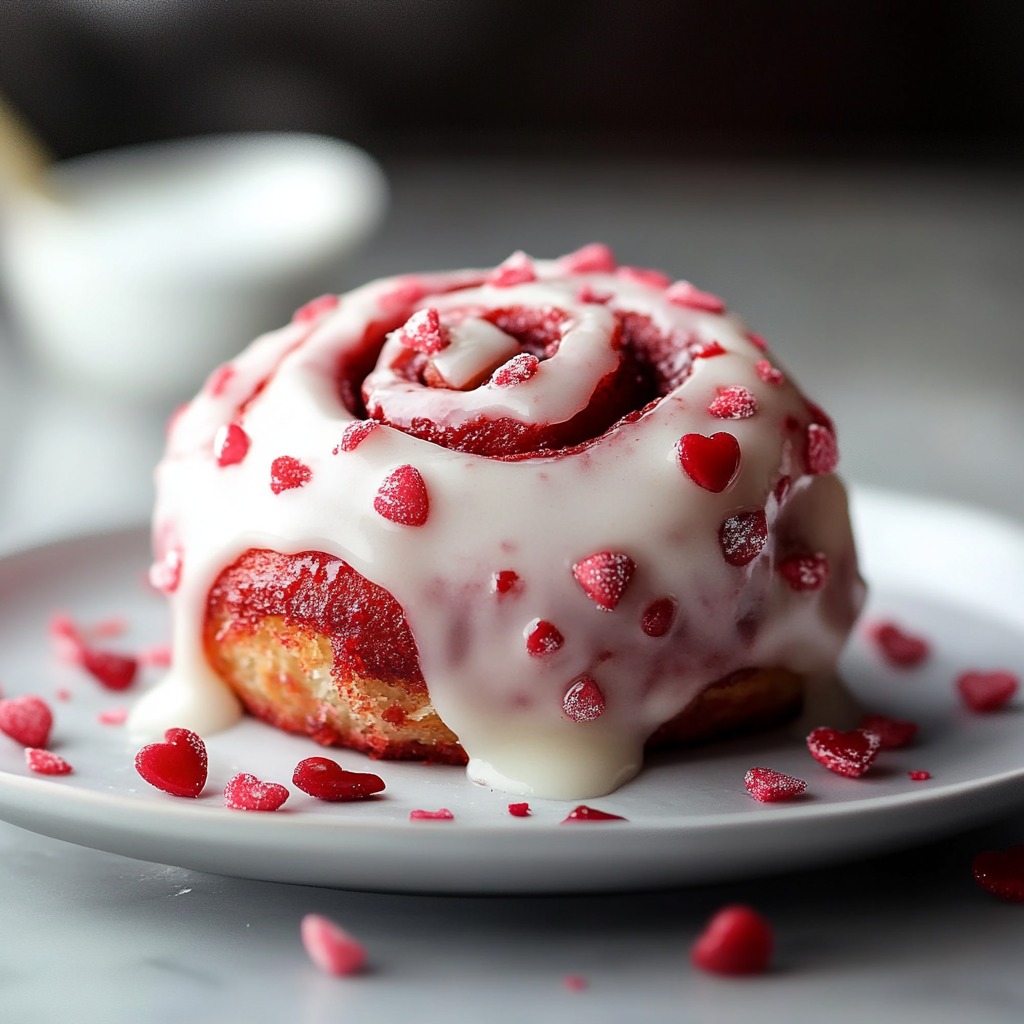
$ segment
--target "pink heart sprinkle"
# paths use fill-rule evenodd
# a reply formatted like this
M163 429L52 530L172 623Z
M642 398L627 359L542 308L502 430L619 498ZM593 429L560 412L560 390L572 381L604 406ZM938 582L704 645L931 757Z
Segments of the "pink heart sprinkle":
M719 543L724 559L728 564L738 567L745 566L758 557L767 542L768 532L767 518L763 509L756 509L735 514L722 522L719 531Z
M1017 676L1007 671L991 671L987 672L969 671L959 676L956 681L956 687L963 702L970 710L981 713L989 713L1001 710L1008 704L1017 691L1019 684Z
M524 632L527 650L530 655L538 657L553 653L562 647L564 643L564 638L561 632L550 622L542 619L535 619L525 627Z
M224 793L226 808L237 810L259 812L272 812L280 808L288 798L289 792L286 787L277 783L263 782L255 776L247 773L238 773L227 783Z
M450 345L450 339L447 329L442 326L437 308L427 308L415 312L397 333L397 337L401 344L410 349L428 355L433 355L442 351Z
M567 274L598 273L613 273L617 265L613 252L607 245L600 243L590 243L571 253L564 256L558 261L560 270Z
M348 933L326 917L316 914L306 914L300 924L301 941L312 962L323 971L336 976L348 976L358 973L365 965L367 958L366 949Z
M818 727L807 736L807 746L812 756L820 763L834 773L850 778L857 778L864 774L874 762L882 743L877 734L861 729L846 732L826 727Z
M381 484L373 502L374 509L384 518L401 525L419 527L426 523L429 513L429 497L423 477L417 469L410 465L402 465L391 472Z
M617 552L603 551L586 557L573 565L573 575L577 582L591 600L603 611L612 611L618 605L636 569L636 565L632 558L625 554Z
M32 771L38 774L59 776L72 773L73 769L70 763L60 756L44 749L34 748L25 748L26 766Z
M824 587L828 580L830 572L829 562L826 555L821 553L790 556L777 564L777 570L791 590L799 592L815 591Z
M285 491L302 487L312 479L312 472L310 468L294 457L288 456L282 456L275 459L271 466L271 489L274 494L280 494Z
M585 723L593 721L600 717L606 710L606 704L604 696L594 680L589 675L583 675L572 684L563 697L563 710L567 717L578 723Z
M744 785L751 796L760 802L782 802L795 799L804 793L807 785L805 781L766 767L753 767L747 771L744 777Z
M454 819L454 814L446 808L441 808L435 811L429 811L421 809L415 809L409 812L409 821L426 820L450 821Z
M722 314L726 308L724 301L716 295L699 289L688 281L680 280L670 285L666 291L666 298L674 304L685 307L716 314Z
M751 908L740 905L731 905L720 910L710 920L692 949L691 960L700 970L723 975L746 975L762 973L770 964L774 949L774 936L772 927L766 919Z
M536 272L532 259L521 251L517 251L510 256L500 265L489 273L486 279L487 283L495 287L503 288L530 282L536 280Z
M718 419L743 419L751 417L757 412L758 404L755 396L748 388L737 385L717 388L717 397L708 405L707 412Z
M250 438L240 425L233 423L220 427L214 439L214 454L218 466L225 467L241 463L248 452L250 445Z
M53 723L53 714L48 704L40 697L33 695L24 695L17 697L0 700L0 731L26 747L45 749Z

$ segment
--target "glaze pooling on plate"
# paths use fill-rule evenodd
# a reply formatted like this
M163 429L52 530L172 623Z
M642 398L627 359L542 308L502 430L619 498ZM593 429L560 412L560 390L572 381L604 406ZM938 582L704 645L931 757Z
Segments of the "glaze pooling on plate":
M217 374L175 421L158 475L155 579L171 594L175 664L167 680L133 710L134 733L151 736L174 724L207 734L236 720L239 704L206 663L201 636L207 595L218 574L250 548L332 554L393 595L405 611L433 705L469 754L472 779L515 792L571 798L607 794L638 772L646 739L713 681L743 667L781 667L810 678L832 670L863 598L831 424L783 373L766 372L763 342L709 294L651 272L616 267L605 249L592 247L557 261L534 261L520 254L495 270L385 279L358 289L263 337ZM561 642L538 655L536 633L538 621L554 627ZM502 594L492 581L511 571L517 584Z

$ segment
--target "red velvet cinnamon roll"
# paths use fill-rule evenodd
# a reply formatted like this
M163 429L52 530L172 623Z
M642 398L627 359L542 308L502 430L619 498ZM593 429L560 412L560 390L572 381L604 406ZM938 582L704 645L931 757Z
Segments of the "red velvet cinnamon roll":
M831 420L804 397L764 344L713 295L657 272L617 265L607 247L592 245L556 261L536 261L518 252L494 270L398 277L313 302L212 376L198 397L176 418L158 477L154 581L170 594L175 624L173 673L132 714L137 731L176 725L208 731L231 722L239 704L277 726L380 756L466 763L477 782L542 796L583 797L609 792L635 774L650 743L692 741L775 723L798 709L806 680L830 673L863 600Z

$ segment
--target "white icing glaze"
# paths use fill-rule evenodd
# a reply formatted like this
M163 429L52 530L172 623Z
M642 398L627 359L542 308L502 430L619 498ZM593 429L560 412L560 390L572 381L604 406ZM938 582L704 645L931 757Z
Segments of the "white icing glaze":
M132 732L152 736L173 725L211 731L232 721L238 704L205 663L200 635L208 590L220 572L251 546L292 553L315 549L337 556L392 594L406 612L434 707L468 752L473 780L524 794L565 798L594 797L620 786L640 768L644 740L712 681L742 667L778 665L811 677L831 671L862 600L843 486L833 474L811 475L803 462L803 428L812 420L806 401L791 382L764 383L754 368L764 356L736 318L672 304L658 286L608 273L565 275L558 262L537 262L535 281L503 288L482 283L482 271L378 281L342 297L338 307L313 324L294 323L255 342L178 417L157 475L156 548L182 550L181 582L173 594L174 672L131 713ZM618 358L608 343L616 322L611 310L637 311L682 343L718 341L726 354L696 360L684 383L636 419L567 454L506 461L444 448L382 424L351 451L335 450L353 417L337 398L338 357L356 350L374 320L398 327L415 309L491 309L518 305L565 310L561 347L529 380L505 389L487 383L465 392L397 380L386 367L399 342L387 341L371 385L437 423L508 416L539 424L572 417ZM684 433L734 434L743 452L738 475L721 494L700 488L681 470L675 446ZM374 511L373 499L386 474L407 463L421 472L430 498L429 519L419 528L395 524ZM600 609L573 577L573 564L604 550L630 555L637 568L616 608ZM761 554L744 568L726 564L718 539L719 524L738 511L764 508L770 536ZM824 552L832 571L819 591L793 591L777 570L778 557L795 552ZM566 690L584 673L596 681L607 707L595 721L575 722L562 711ZM721 387L741 385L754 393L759 409L750 418L720 420L706 411ZM239 464L218 466L212 439L227 422L240 422L251 442ZM272 461L294 456L312 471L308 484L275 494L270 487ZM538 617L556 625L565 642L541 658L527 653L523 630ZM639 628L646 607L666 596L679 604L668 635L653 639ZM517 572L521 582L510 594L494 594L490 580L500 569ZM582 286L612 298L608 305L577 301ZM783 475L794 481L781 507L772 492ZM503 355L498 344L484 361L489 365ZM736 624L742 619L757 625L744 635Z

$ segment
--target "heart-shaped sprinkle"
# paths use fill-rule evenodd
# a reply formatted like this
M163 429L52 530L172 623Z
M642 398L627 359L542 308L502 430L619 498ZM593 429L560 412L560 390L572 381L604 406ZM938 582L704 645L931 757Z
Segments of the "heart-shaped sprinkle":
M302 487L312 479L312 472L310 468L294 457L288 456L282 456L275 459L271 466L271 489L274 494L280 494L285 491Z
M504 595L509 593L518 588L520 578L518 574L512 570L500 570L493 574L491 580L491 587L493 592L500 595Z
M524 352L516 355L509 360L496 370L491 378L491 384L500 388L511 388L532 378L535 374L539 366L539 359L531 353Z
M536 280L536 272L533 262L528 255L521 251L516 251L487 275L486 282L496 287L503 288L530 282Z
M52 711L43 699L34 695L25 695L17 697L0 700L0 730L25 747L40 748L46 747L53 722Z
M600 717L606 710L606 703L602 692L593 679L589 676L583 675L572 684L563 697L563 710L567 717L578 723L585 723L593 721Z
M738 386L718 387L716 397L709 405L707 410L712 416L722 419L743 419L751 417L756 413L758 406L756 398L752 392L744 386Z
M862 729L845 732L827 727L818 727L807 736L807 746L812 756L820 763L834 773L851 778L856 778L864 774L876 759L881 743L878 734Z
M749 794L760 802L782 802L794 799L805 792L807 784L802 780L766 767L753 767L745 773L744 784Z
M972 868L975 880L986 891L1000 899L1011 902L1024 903L1024 845L1015 845L1004 851L987 851L979 854L973 859Z
M286 787L278 783L264 782L253 775L246 773L239 773L230 780L224 790L225 806L230 809L247 811L266 812L275 811L283 805L288 798L289 792Z
M657 638L664 636L670 629L674 620L677 608L677 602L672 597L665 597L654 600L644 611L641 620L641 629L648 637Z
M773 929L764 917L749 907L740 905L731 905L719 910L710 920L692 948L691 955L692 963L701 970L721 975L748 975L764 972L770 964L774 949Z
M366 798L384 790L385 784L381 778L375 774L354 772L343 769L337 762L323 756L314 756L300 761L293 772L292 781L295 786L309 795L328 802L345 802Z
M340 441L334 450L334 455L342 451L347 452L353 451L380 425L378 421L372 420L359 420L348 424L343 433Z
M306 914L300 924L301 940L308 955L315 965L327 973L337 976L347 976L357 973L364 967L367 957L365 948L348 933L326 917L315 914Z
M182 797L198 797L206 783L208 767L207 751L203 740L194 732L181 728L170 728L165 733L164 741L147 745L136 754L135 767L140 776L151 785L171 795Z
M539 657L555 652L563 646L564 638L561 632L550 622L542 619L536 619L528 623L524 630L527 651L530 655Z
M878 735L881 749L900 749L910 744L916 735L919 728L917 724L911 721L894 718L875 713L864 714L859 724L859 728Z
M429 308L415 312L397 333L397 338L403 346L418 352L429 355L437 354L450 345L450 338L447 330L442 326L437 309Z
M749 330L746 334L747 339L757 348L762 352L766 352L768 348L767 340L760 334Z
M525 817L530 816L530 808L528 803L523 802L508 803L508 812L511 816L520 817Z
M652 288L662 290L667 288L672 280L664 273L655 269L630 266L619 266L616 271L616 276L625 281L643 285Z
M909 780L917 782L930 780L932 777L930 772L926 770L910 770L908 773Z
M701 343L691 348L691 355L693 359L707 359L712 358L726 354L726 349L717 341L712 341Z
M446 821L454 820L454 814L446 808L441 808L435 811L431 811L420 809L415 809L409 812L409 821L427 820Z
M417 469L410 465L402 465L391 472L381 484L373 502L374 509L384 518L401 525L417 527L426 523L429 513L429 497L423 477Z
M138 672L139 663L137 658L83 645L81 652L81 666L106 689L120 691L129 688L135 680Z
M724 520L719 528L719 543L724 559L728 564L739 567L747 565L759 555L767 542L768 528L766 514L762 508L739 513Z
M777 568L789 588L797 592L814 591L821 589L828 581L830 569L827 555L820 553L792 556L779 562Z
M871 627L868 634L877 646L884 660L894 667L901 668L913 668L926 660L930 652L930 645L924 638L907 633L894 623L888 622L880 622Z
M834 432L827 426L819 423L812 423L806 428L805 449L805 459L809 473L813 475L820 475L832 473L838 467L839 455L837 443Z
M225 467L241 463L248 452L250 445L250 438L240 425L233 423L220 427L214 438L214 454L218 466Z
M292 318L293 323L311 323L337 308L340 302L339 296L331 294L324 294L308 302L295 311Z
M70 763L60 756L44 749L28 747L25 751L26 764L29 769L38 774L59 776L72 773L73 769Z
M636 569L636 565L632 558L622 553L603 551L587 557L574 564L572 572L576 580L587 595L603 611L612 611L619 603Z
M972 711L983 713L990 713L1000 710L1006 706L1016 693L1019 686L1018 678L1012 673L1005 671L991 671L987 672L971 671L959 676L956 681L956 687L965 705Z
M569 812L561 824L580 822L611 821L626 821L627 819L622 816L599 810L586 805L579 805Z
M128 713L128 709L124 707L117 707L104 710L97 714L97 719L100 724L109 725L122 725L127 721Z
M684 280L673 282L667 289L665 295L669 302L684 307L717 314L723 313L726 308L724 301L716 295L699 289L689 282Z
M780 385L785 382L785 376L783 372L774 366L766 359L755 362L755 371L760 379L766 383L776 385Z
M676 444L677 458L682 469L697 485L714 493L725 491L736 478L739 470L741 455L740 445L732 433L718 432L709 437L698 433L684 434Z
M574 252L564 256L558 261L560 270L567 274L598 273L613 273L617 265L615 257L612 251L607 245L600 243L592 243L582 247Z

